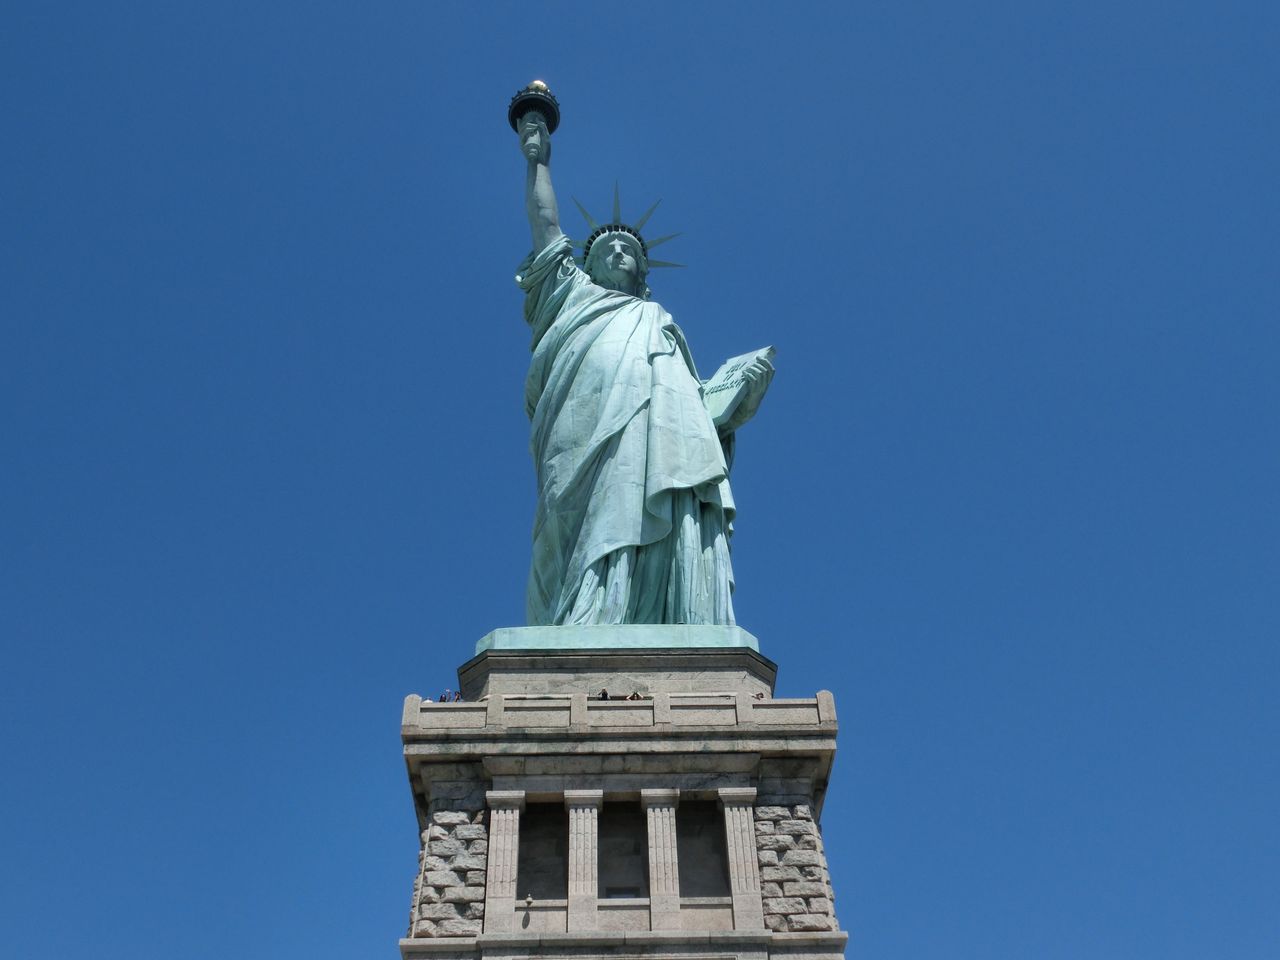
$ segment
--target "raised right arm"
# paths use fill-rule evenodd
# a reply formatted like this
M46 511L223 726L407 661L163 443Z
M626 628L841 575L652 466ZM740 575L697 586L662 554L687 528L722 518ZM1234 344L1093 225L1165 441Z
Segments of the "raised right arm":
M520 122L521 149L528 163L526 186L526 205L532 236L533 250L538 253L563 235L558 220L558 208L551 180L549 165L551 150L550 137L541 114L532 110L524 116Z

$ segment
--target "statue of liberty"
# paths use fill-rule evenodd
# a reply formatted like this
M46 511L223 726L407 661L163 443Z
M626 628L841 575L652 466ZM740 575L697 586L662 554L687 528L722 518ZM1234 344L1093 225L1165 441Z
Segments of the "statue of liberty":
M649 258L650 249L671 237L648 241L640 234L654 208L629 226L622 221L616 188L611 221L599 224L578 204L591 229L580 266L561 227L550 175L551 135L559 120L558 104L537 81L513 100L509 116L527 163L526 200L534 250L518 270L517 281L525 293L524 316L532 330L532 357L525 394L539 492L526 605L531 625L659 623L734 624L729 541L735 511L728 476L736 430L752 418L772 379L771 349L743 359L729 402L710 410L684 334L665 310L651 299L646 280L650 267L673 265Z

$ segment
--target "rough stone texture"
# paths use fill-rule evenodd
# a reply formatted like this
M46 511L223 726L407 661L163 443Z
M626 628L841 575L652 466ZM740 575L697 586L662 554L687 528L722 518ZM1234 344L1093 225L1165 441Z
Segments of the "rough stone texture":
M826 885L816 881L798 881L786 883L783 886L785 896L791 897L795 896L808 897L826 897L827 893Z
M450 840L428 841L428 852L432 855L444 857L465 853L466 851L466 845L460 841L449 839Z
M482 923L477 920L454 919L442 921L437 928L436 936L444 937L455 936L478 936L482 930Z
M786 916L788 930L796 932L815 931L828 931L836 929L834 917L817 914L803 914Z
M825 913L834 916L834 909L831 900L825 897L814 897L809 900L810 911L817 913Z
M795 819L797 820L784 820L776 822L775 829L777 833L796 836L807 835L812 832L813 826L812 821Z
M485 886L453 886L444 890L443 899L447 902L465 903L470 902L483 902L485 897Z
M755 816L757 821L780 821L792 818L792 813L787 807L769 806L759 806L755 808Z
M471 937L481 933L485 894L485 876L488 827L482 811L478 813L464 810L440 810L430 814L430 822L421 835L420 867L415 882L409 933L410 938L439 937Z
M778 932L815 932L837 930L832 892L818 824L814 822L808 804L789 805L763 805L755 808L757 853L761 869L763 900L766 928Z
M454 904L437 903L435 904L424 904L420 906L418 913L419 919L435 921L450 919L455 919L459 916Z
M800 868L785 866L762 866L760 871L761 881L783 881L804 879L801 874Z
M789 836L777 834L771 835L762 835L758 834L756 844L758 850L785 851L792 850L796 845L796 838Z
M824 858L819 850L797 850L786 851L779 862L784 866L822 866Z

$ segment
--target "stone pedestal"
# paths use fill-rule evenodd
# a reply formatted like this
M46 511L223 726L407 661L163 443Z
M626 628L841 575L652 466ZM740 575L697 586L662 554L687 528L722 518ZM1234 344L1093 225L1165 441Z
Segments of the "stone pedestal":
M405 755L423 842L408 936L400 942L403 957L586 960L604 955L623 958L836 960L848 939L836 921L819 820L835 750L836 720L831 694L784 700L772 698L776 667L759 653L755 639L736 627L526 628L496 631L480 642L476 656L459 669L462 702L440 703L407 697L401 726ZM601 832L612 830L606 855Z

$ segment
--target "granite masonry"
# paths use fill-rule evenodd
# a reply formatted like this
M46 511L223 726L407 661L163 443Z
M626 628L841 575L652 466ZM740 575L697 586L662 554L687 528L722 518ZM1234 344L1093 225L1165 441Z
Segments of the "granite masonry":
M485 894L488 841L487 810L437 810L429 815L430 825L421 835L420 867L415 884L409 931L411 937L438 937L475 936L481 933Z
M765 925L773 931L827 931L836 929L832 892L820 830L806 803L792 806L759 805L754 808L756 847L762 881L761 888Z

